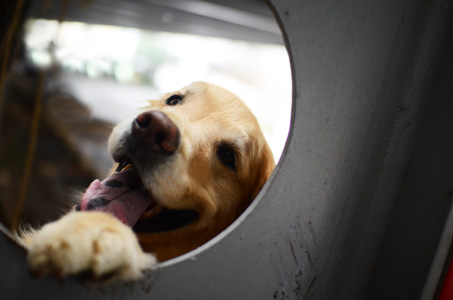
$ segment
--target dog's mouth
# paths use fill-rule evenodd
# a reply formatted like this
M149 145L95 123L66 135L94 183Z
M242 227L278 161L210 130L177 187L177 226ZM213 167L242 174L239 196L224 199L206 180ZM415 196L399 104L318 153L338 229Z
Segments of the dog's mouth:
M173 230L186 225L194 221L198 215L195 211L189 210L173 210L167 209L161 205L155 200L150 191L145 188L139 174L133 166L127 162L121 162L114 173L101 181L97 179L92 182L84 194L81 203L75 209L85 211L100 211L112 214L122 222L128 226L132 227L136 232L157 232Z

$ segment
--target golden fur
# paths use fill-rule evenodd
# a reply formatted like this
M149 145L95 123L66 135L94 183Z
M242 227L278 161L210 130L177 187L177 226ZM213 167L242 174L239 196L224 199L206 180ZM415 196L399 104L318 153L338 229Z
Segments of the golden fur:
M274 159L254 116L241 100L223 88L203 82L196 82L174 93L166 95L160 100L151 101L147 110L155 110L163 112L178 127L181 136L178 148L170 159L156 168L140 175L144 186L151 191L158 204L167 209L196 211L199 217L188 225L169 231L150 233L139 232L134 234L131 229L106 213L94 212L73 212L53 223L46 225L39 232L30 234L24 239L29 250L29 265L32 271L39 274L55 273L62 276L90 271L98 278L108 274L118 278L129 279L137 277L141 270L155 263L153 256L142 252L152 253L160 262L181 255L198 247L215 236L229 225L239 216L255 197L274 169ZM112 153L122 146L122 136L129 130L133 121L138 116L132 116L119 124L114 130L109 141L109 149ZM226 167L217 157L216 150L220 143L226 143L235 151L236 167L234 171ZM168 106L164 100L175 94L181 95L185 98L183 105Z

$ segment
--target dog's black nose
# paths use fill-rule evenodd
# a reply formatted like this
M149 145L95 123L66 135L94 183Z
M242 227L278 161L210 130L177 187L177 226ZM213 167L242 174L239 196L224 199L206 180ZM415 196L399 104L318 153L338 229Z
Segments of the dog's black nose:
M141 143L141 145L149 151L156 152L162 152L170 154L176 150L179 144L180 134L178 127L162 112L158 111L147 111L137 116L132 125L132 134L134 138Z

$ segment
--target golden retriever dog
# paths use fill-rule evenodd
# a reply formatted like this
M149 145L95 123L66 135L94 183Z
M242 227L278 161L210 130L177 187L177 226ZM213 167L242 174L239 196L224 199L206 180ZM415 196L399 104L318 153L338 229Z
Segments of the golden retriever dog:
M158 261L165 261L193 250L217 235L235 220L253 200L270 175L275 165L272 153L254 116L238 97L221 87L203 82L196 82L180 90L166 95L160 100L150 101L149 107L128 118L115 127L109 140L109 150L117 165L106 179L93 181L86 191L76 209L55 222L46 225L38 231L26 233L22 240L28 250L28 263L32 272L37 275L51 274L61 277L68 275L89 274L94 279L134 279L141 275L141 271L152 266Z

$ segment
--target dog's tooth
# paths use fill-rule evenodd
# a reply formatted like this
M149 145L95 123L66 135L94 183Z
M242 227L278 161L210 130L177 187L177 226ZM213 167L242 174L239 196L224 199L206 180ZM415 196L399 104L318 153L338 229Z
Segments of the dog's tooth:
M119 172L123 170L129 163L125 161L119 163L117 168L115 172Z

